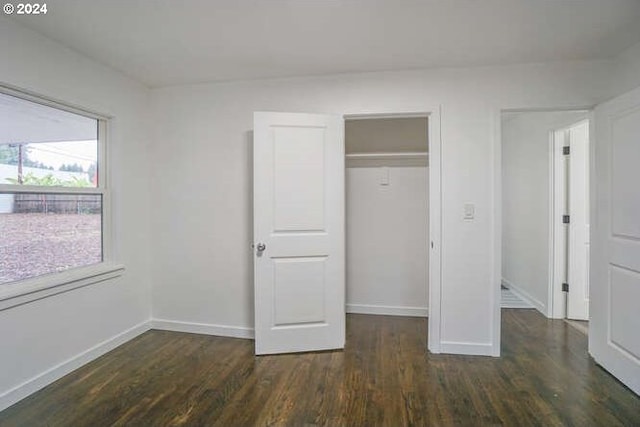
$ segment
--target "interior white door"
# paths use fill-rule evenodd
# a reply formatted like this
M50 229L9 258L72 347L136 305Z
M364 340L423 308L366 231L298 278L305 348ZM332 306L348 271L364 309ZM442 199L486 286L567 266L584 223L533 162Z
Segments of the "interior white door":
M587 120L568 128L568 140L570 148L568 182L568 192L569 196L568 211L570 218L568 242L568 275L569 291L567 295L567 317L571 319L588 320L589 298L589 195L589 125Z
M312 114L256 112L254 116L254 170L255 348L256 354L267 354L311 351L343 348L345 340L345 300L344 125L342 117Z
M589 350L596 361L634 391L640 395L640 189L640 88L601 105L595 109L595 139L593 155L594 160L591 177L595 184L592 206L593 212L591 244L591 276Z

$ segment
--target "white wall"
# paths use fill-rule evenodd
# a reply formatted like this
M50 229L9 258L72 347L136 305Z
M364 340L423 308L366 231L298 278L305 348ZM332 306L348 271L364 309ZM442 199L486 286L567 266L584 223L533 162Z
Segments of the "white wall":
M148 90L125 77L6 19L0 17L0 82L25 89L72 104L113 116L109 137L109 156L113 212L113 236L116 260L126 265L126 272L122 277L0 311L0 338L2 342L0 354L0 409L90 357L94 352L85 353L100 344L117 336L124 339L142 330L136 327L147 322L150 317L149 197L148 146Z
M424 166L414 167L388 167L389 185L380 185L382 167L346 167L346 228L347 312L426 316L428 305L428 169Z
M494 207L498 201L494 137L499 123L499 108L561 107L591 105L611 95L613 63L607 61L525 65L495 68L455 69L360 74L223 83L163 88L152 91L152 103L155 108L154 150L150 159L153 166L152 179L154 287L153 300L154 317L184 322L245 328L253 328L253 311L251 171L252 165L252 115L254 111L272 111L349 113L428 111L442 103L442 136L443 202L441 337L444 351L496 354L499 310L494 306L500 272L493 251L499 244ZM476 221L463 221L463 203L476 203Z
M549 303L548 298L550 261L550 210L552 205L550 184L550 132L568 126L586 118L587 112L526 112L522 113L503 115L502 126L502 199L503 204L502 255L502 278L508 286L512 287L532 303L538 310L547 316Z

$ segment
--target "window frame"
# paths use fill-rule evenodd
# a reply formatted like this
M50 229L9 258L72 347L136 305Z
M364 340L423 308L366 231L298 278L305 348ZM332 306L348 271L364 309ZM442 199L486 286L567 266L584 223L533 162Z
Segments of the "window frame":
M97 120L97 178L98 182L96 187L76 187L0 184L0 193L76 194L100 195L102 200L102 222L101 226L102 248L102 262L95 264L72 268L59 272L54 272L0 285L0 311L11 307L103 281L120 276L124 271L125 266L115 263L113 256L111 198L109 188L109 165L108 146L109 134L108 130L112 117L75 106L21 89L0 83L0 93L45 106Z

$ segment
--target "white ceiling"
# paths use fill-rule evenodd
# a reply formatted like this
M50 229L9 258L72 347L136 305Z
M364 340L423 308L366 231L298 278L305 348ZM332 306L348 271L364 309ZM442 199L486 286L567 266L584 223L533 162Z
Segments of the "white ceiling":
M47 16L12 16L15 20L90 57L119 70L152 87L212 81L451 66L465 66L605 58L612 57L640 40L640 0L254 0L49 0Z

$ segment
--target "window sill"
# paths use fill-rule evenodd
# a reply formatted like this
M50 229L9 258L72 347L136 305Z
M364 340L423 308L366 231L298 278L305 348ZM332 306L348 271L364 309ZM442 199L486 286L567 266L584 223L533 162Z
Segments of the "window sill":
M98 283L121 276L126 268L121 264L102 263L97 265L79 268L63 272L50 274L9 284L0 285L0 311L37 300L82 287Z

